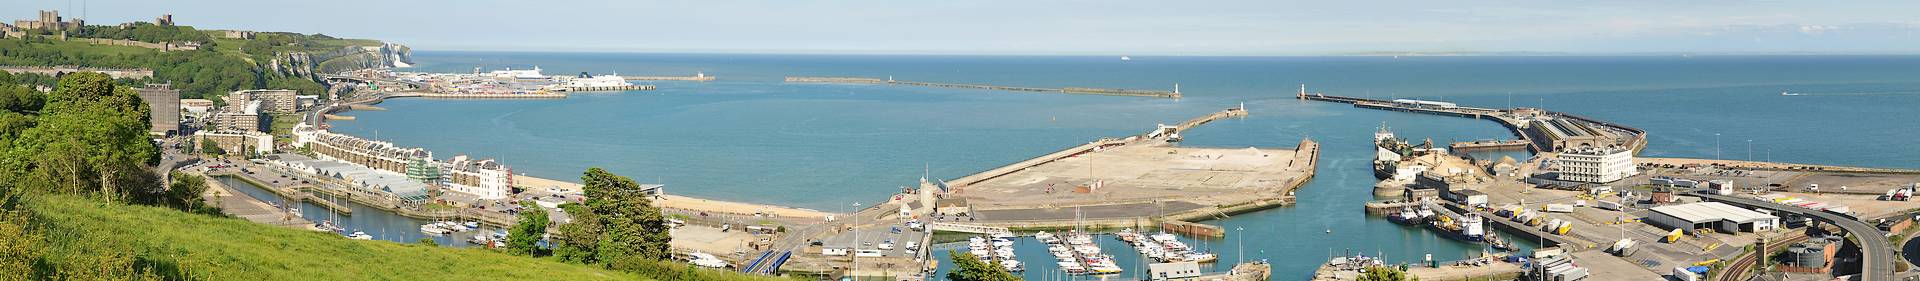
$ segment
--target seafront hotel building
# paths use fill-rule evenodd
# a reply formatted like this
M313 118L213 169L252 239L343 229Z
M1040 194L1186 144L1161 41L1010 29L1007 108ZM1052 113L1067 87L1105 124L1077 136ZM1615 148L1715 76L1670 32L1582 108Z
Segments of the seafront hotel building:
M295 129L296 140L293 145L297 147L309 147L320 160L338 161L420 181L424 183L447 187L448 191L470 194L477 199L492 200L505 198L511 191L511 169L491 159L474 160L462 155L444 162L433 159L431 152L421 148L409 148L399 147L387 142L367 140L352 136L316 129L301 123Z

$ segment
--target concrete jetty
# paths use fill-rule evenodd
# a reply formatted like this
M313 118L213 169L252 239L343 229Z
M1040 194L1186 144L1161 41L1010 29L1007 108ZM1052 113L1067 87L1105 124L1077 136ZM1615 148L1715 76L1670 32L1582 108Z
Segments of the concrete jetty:
M1148 97L1165 98L1179 98L1183 95L1179 92L1177 83L1172 91L1075 87L1053 88L1008 86L981 84L946 83L906 81L895 80L890 77L885 79L858 77L786 77L784 82L793 83L828 83L851 84L878 84L954 88L1033 92L1054 92L1058 93Z
M1308 93L1303 84L1295 98L1303 100L1332 102L1350 104L1357 108L1385 110L1478 119L1493 121L1512 131L1518 142L1524 142L1529 150L1536 152L1555 152L1570 147L1584 145L1625 147L1637 153L1645 148L1647 132L1638 128L1567 113L1534 108L1495 109L1459 106L1452 103L1399 99L1391 101L1363 98L1328 95L1321 93ZM1488 143L1484 147L1506 147L1516 145L1509 142Z
M385 98L405 98L410 97L440 99L550 99L565 98L569 96L564 93L540 92L536 92L517 94L470 94L448 93L422 92L403 92L385 96ZM360 110L360 105L355 105L353 109ZM648 85L649 91L652 86Z
M265 202L242 193L216 180L207 180L206 182L209 188L203 196L210 203L219 207L224 213L250 221L258 223L301 229L312 229L314 223L283 209L274 207Z
M1302 140L1296 148L1203 148L1174 146L1179 132L1222 118L1245 116L1244 108L1235 107L1173 125L1161 125L1143 134L1118 138L1107 138L960 178L947 183L950 188L947 198L966 200L972 211L968 223L986 226L1018 228L1063 228L1081 226L1096 228L1145 227L1163 226L1163 222L1209 220L1293 203L1292 191L1311 179L1317 164L1319 144L1310 140ZM1205 227L1182 225L1197 232L1211 232Z

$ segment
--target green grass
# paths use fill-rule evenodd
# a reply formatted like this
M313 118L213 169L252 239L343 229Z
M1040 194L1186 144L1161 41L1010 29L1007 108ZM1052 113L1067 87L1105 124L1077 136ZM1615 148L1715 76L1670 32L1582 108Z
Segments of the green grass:
M544 259L513 256L486 250L415 246L383 241L354 241L330 234L262 225L236 219L192 215L164 208L107 204L73 197L49 196L29 201L35 224L43 227L47 256L57 264L63 260L84 262L87 256L104 254L96 251L131 253L137 260L172 268L194 279L225 280L617 280L643 279L634 275Z
M62 49L83 51L89 54L95 54L111 56L157 53L157 50L130 46L98 45L86 42L79 38L75 38L67 41L50 40L49 44L57 48ZM7 39L10 40L21 40L19 39Z
M296 125L302 121L303 117L301 114L293 113L272 113L269 128L269 133L274 136L275 144L284 143L291 143L292 139L291 129Z

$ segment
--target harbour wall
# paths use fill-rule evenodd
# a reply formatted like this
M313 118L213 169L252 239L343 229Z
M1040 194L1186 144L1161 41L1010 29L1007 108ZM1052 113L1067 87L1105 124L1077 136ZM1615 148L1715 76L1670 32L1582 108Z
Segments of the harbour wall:
M1034 92L1052 92L1072 94L1082 94L1170 98L1180 98L1182 94L1176 90L1172 91L1154 90L1120 89L1077 87L1051 88L990 85L986 84L973 84L901 81L889 79L885 79L858 77L786 77L784 82L793 83L831 83L854 84L879 84L970 89Z

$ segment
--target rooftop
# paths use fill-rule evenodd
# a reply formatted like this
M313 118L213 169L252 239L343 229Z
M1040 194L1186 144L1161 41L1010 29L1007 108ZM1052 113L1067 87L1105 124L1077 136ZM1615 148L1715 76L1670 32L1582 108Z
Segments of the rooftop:
M1691 222L1698 223L1719 220L1725 220L1743 223L1765 220L1777 220L1779 217L1717 202L1705 202L1680 205L1657 207L1650 209L1654 212L1665 214Z

